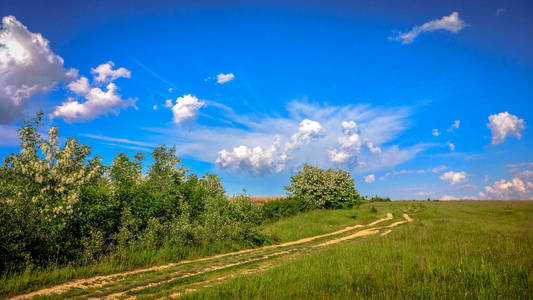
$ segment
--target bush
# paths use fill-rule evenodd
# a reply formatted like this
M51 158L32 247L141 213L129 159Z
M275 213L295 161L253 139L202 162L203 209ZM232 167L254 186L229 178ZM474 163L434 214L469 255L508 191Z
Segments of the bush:
M383 198L376 195L376 196L373 197L368 200L368 202L391 202L391 201L390 197Z
M288 191L287 196L298 199L303 202L306 207L315 208L333 209L340 208L349 208L356 204L360 203L360 197L354 186L354 181L349 173L339 169L335 170L331 169L325 170L309 165L304 165L303 170L291 177L291 185L284 188Z
M284 217L295 215L301 212L308 211L312 209L307 203L297 198L287 197L264 203L262 209L262 219L274 221Z

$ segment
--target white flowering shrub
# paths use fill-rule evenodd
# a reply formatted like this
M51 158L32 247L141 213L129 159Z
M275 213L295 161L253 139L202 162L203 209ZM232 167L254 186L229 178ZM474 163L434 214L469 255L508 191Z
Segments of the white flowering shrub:
M304 165L303 169L291 177L291 184L285 188L289 197L298 199L304 203L307 207L314 208L321 208L330 209L351 207L361 201L358 193L354 186L354 181L348 172L338 169L337 170L331 169L325 170L309 165Z

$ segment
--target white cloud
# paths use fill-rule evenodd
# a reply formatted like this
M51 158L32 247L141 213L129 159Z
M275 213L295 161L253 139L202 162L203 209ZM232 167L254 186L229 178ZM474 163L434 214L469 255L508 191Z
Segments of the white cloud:
M456 197L454 196L448 195L444 195L440 197L441 202L442 201L446 201L463 200L477 200L477 197L473 196Z
M440 165L442 166L427 169L409 170L403 170L388 172L379 178L380 180L384 180L386 177L393 176L401 175L416 174L437 173L439 173L448 168L444 165Z
M443 165L440 166L435 168L433 168L432 167L431 172L435 173L439 173L447 169L447 166Z
M243 145L236 147L230 152L224 149L219 152L216 162L221 168L225 168L232 167L235 172L246 172L254 174L259 174L280 173L285 167L285 163L286 157L283 157L283 154L279 153L280 147L280 141L279 137L276 137L274 143L269 147L264 149L259 146L252 148Z
M135 106L136 99L129 98L124 100L117 92L118 88L114 83L110 83L106 86L105 91L100 88L91 88L87 94L83 95L86 101L82 102L77 101L75 98L69 98L59 106L57 106L51 116L61 118L68 122L80 122L92 120L102 115L108 115L108 113L112 113L118 115L119 111L130 106Z
M158 110L158 106L157 105L153 105L152 109L153 107L153 110Z
M174 105L173 104L171 99L169 99L165 100L165 102L164 107L169 108L170 108Z
M222 73L217 75L217 81L220 85L221 84L231 81L235 78L234 74L232 73L224 74Z
M202 161L214 162L220 157L219 152L223 149L232 154L233 149L240 146L246 146L249 150L260 146L263 152L271 147L276 136L279 136L280 144L275 153L284 171L289 172L298 169L302 164L309 163L324 168L335 167L328 155L328 150L339 147L339 138L343 137L341 125L343 121L352 120L357 123L358 133L362 141L373 141L373 147L380 147L381 152L361 151L355 164L342 167L355 174L376 172L385 168L390 168L414 158L417 154L431 146L427 144L417 144L401 148L393 143L396 137L408 127L411 110L405 107L377 108L366 105L331 106L298 101L289 102L286 107L287 117L276 115L257 114L251 113L244 115L237 114L228 106L203 99L210 110L221 110L217 118L218 126L198 124L193 132L176 128L152 129L163 134L169 138L164 144L175 144L179 155L186 155ZM294 144L294 136L307 140L301 130L308 127L301 124L305 118L319 123L322 129L310 135L309 143L286 152L287 144ZM227 166L226 171L257 174L242 168L235 168L234 163ZM310 129L318 126L309 126Z
M433 129L432 131L432 135L438 137L440 134L438 130L439 129Z
M0 29L0 124L8 124L19 118L23 110L27 107L28 101L34 94L50 92L60 81L69 80L77 76L77 70L73 69L67 70L63 67L64 60L50 49L49 42L40 33L33 33L13 16L2 17L2 25Z
M176 99L176 104L171 107L173 115L173 119L174 123L185 124L196 120L198 115L199 109L205 105L205 103L201 101L196 97L191 95L192 94L188 94L183 96ZM168 105L168 99L167 102Z
M418 191L420 192L416 192L415 195L419 197L429 197L435 194L434 192Z
M124 144L128 144L145 147L153 148L157 147L157 145L152 143L137 141L132 140L123 138L117 138L99 135L91 134L79 134L82 136L90 138L104 141L113 142Z
M375 153L381 152L381 148L376 146L371 142L367 142L366 144L370 152Z
M444 181L449 181L452 185L455 184L466 181L467 175L465 171L459 172L450 171L446 172L442 175L439 178Z
M94 77L94 81L98 83L106 83L111 82L121 77L130 78L131 72L123 67L113 70L114 64L111 60L106 63L102 64L95 68L91 68L91 73Z
M460 126L460 120L455 120L451 127L448 130L448 132L453 132L454 130L459 128Z
M299 147L307 144L319 138L323 135L323 127L317 122L309 119L305 119L300 122L297 132L291 136L290 141L285 143L284 148L281 147L281 139L279 135L274 136L274 143L269 147L264 149L260 145L253 148L242 145L236 147L230 152L224 149L219 152L216 162L220 167L225 168L231 167L236 172L247 172L255 174L280 173L285 167L287 162L291 160L293 151Z
M303 144L306 144L313 140L322 136L324 131L324 130L320 123L309 119L304 119L299 125L298 132L292 135L290 142L286 145L287 149L291 150Z
M456 33L462 29L467 26L459 17L458 12L452 12L449 16L445 16L440 19L430 21L420 26L413 27L411 31L404 33L400 33L396 36L389 39L400 41L404 44L408 44L412 43L417 36L424 32L430 32L438 30L444 30Z
M531 174L525 173L520 175L522 176L517 176L508 181L504 179L499 180L495 182L492 186L485 186L484 191L479 193L480 198L486 199L497 200L533 200L533 183L529 179Z
M511 168L520 168L522 167L533 168L533 162L523 162L521 163L511 164L507 164L506 167Z
M501 113L488 116L489 122L487 126L490 130L492 134L492 144L495 145L502 143L506 140L507 136L514 136L518 139L522 138L521 137L521 133L525 128L525 121L521 119L514 115L512 115L507 112L503 112Z
M129 77L130 72L124 68L120 68L116 70L111 69L113 62L109 62L99 66L95 69L92 69L92 73L97 74L94 79L96 85L105 82L109 82L104 88L97 86L91 87L87 78L83 76L67 85L67 89L86 101L81 102L74 97L70 97L60 105L55 107L51 117L63 118L66 122L80 122L92 120L102 115L107 115L111 113L118 115L119 111L130 106L134 107L137 100L132 98L124 99L118 92L118 86L112 81L120 77Z
M67 87L70 91L74 92L76 95L80 96L84 96L89 93L91 88L88 79L83 76L77 80L71 82Z
M357 158L361 151L362 144L363 146L365 143L371 153L377 153L381 152L381 148L373 145L375 144L367 139L364 139L360 136L357 125L354 121L343 121L341 124L343 136L338 138L339 148L333 149L328 150L328 155L331 161L332 162L336 163L349 165L353 165L357 162Z
M370 175L364 177L364 181L367 183L371 183L375 181L375 176L374 174L370 174Z
M447 144L449 148L451 151L455 151L455 145L453 143L449 142Z

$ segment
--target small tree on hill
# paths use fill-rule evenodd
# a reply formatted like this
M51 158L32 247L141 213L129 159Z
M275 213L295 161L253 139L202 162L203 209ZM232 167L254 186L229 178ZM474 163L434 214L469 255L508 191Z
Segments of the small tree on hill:
M338 208L344 208L351 207L360 202L360 197L354 186L354 181L348 172L338 169L337 170L331 169L325 170L309 165L304 165L303 169L295 175L291 177L291 184L285 188L289 197L297 198L305 202L305 204L311 207L331 209Z

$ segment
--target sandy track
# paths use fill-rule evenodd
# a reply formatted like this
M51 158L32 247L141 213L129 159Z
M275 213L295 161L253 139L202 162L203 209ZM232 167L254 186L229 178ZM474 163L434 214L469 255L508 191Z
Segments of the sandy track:
M371 227L385 221L392 220L394 215L387 213L385 217L377 220L365 225L359 225L349 226L337 231L310 237L284 243L222 254L193 260L185 260L180 262L140 269L131 271L93 277L85 279L81 279L21 295L11 298L12 299L30 299L36 296L43 296L57 294L61 294L73 289L85 289L99 287L123 280L127 277L133 275L148 272L158 271L181 265L217 259L232 256L237 256L243 254L284 247L296 246L308 243L318 239L324 238L337 235L357 229ZM126 292L139 290L159 285L176 280L184 278L233 267L256 261L265 260L269 258L286 254L292 252L290 251L281 251L255 258L241 261L220 266L207 267L198 271L185 274L181 274L166 280L136 287L128 290L106 296L105 299L115 299L123 296ZM334 239L315 245L310 246L310 248L322 247L348 240L379 233L382 228L392 228L404 223L413 221L408 215L402 214L405 220L396 222L384 227L361 230L353 234ZM388 234L390 229L387 230L382 235Z

